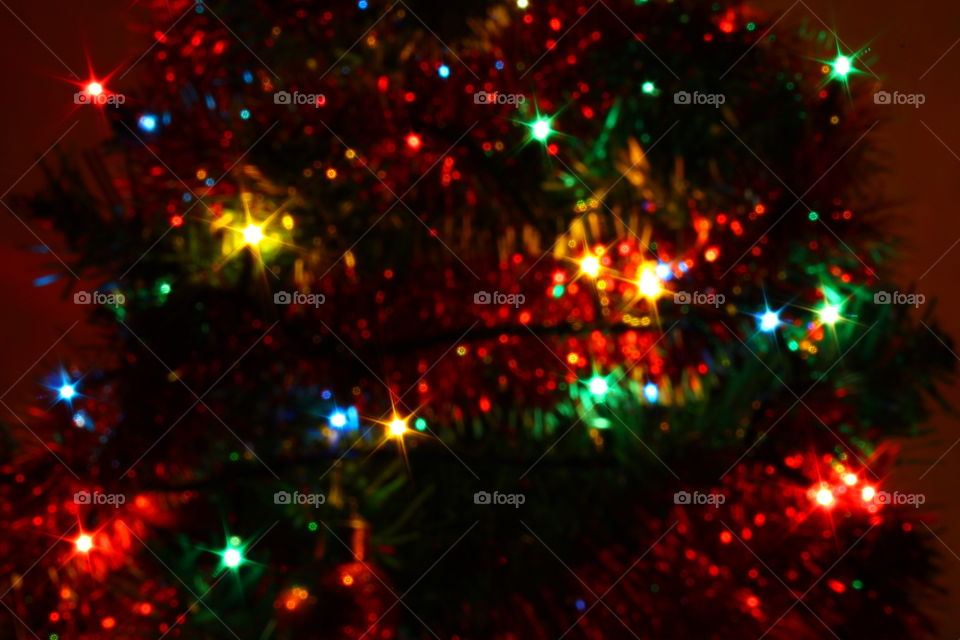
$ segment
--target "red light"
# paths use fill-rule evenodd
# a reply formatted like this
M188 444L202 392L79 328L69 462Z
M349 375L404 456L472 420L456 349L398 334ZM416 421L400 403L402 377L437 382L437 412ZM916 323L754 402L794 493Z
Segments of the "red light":
M415 134L411 134L407 136L406 141L408 147L415 150L421 148L422 142L419 136Z
M183 225L184 220L182 216L178 215L174 215L171 219L171 225L175 227L179 227Z
M101 624L103 628L108 630L113 628L116 626L116 622L115 618L109 616L102 619Z
M102 94L104 90L103 86L99 82L93 81L86 85L86 91L89 95L93 96L97 96Z

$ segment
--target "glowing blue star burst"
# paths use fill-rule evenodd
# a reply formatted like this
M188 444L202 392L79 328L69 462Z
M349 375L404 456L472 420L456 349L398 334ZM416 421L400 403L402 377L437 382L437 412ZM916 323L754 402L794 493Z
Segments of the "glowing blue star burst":
M765 332L772 332L779 326L780 322L779 314L776 312L768 309L766 312L759 316L758 315L760 329Z

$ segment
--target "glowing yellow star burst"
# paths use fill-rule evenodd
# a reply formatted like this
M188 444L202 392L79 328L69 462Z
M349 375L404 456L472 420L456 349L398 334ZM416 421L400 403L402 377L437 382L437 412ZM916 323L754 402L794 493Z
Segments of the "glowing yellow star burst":
M245 243L252 246L257 246L264 238L263 230L262 227L251 223L245 228L241 232Z
M600 272L601 266L599 258L593 255L588 255L580 261L580 269L582 273L592 278L596 278Z
M404 419L395 414L392 419L387 425L388 432L392 437L401 438L409 431L408 424L408 419Z
M657 275L653 266L646 266L642 268L637 284L638 289L642 296L652 299L655 299L663 294L662 280Z

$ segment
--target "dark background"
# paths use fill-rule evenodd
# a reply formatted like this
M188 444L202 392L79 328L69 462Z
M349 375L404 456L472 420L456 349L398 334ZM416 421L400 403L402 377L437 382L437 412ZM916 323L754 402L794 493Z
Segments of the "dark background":
M918 109L894 105L881 110L890 120L876 130L889 167L885 190L891 202L899 202L897 228L906 242L897 267L901 291L911 282L930 300L936 297L939 326L954 338L960 337L960 297L955 290L960 271L960 132L956 116L960 96L960 4L952 0L902 2L866 0L754 0L757 7L788 12L782 25L807 20L812 26L833 29L851 49L870 48L869 65L889 91L924 94L927 102ZM133 63L151 44L150 29L132 29L138 8L128 0L91 3L26 0L0 0L0 73L5 89L0 108L4 133L0 138L0 193L25 193L42 185L42 171L32 164L62 136L48 159L60 152L88 149L106 136L107 128L95 109L75 107L71 70L85 80L91 68L100 77ZM29 230L10 211L0 206L0 302L0 333L3 337L3 357L0 361L0 394L16 383L5 401L13 407L25 407L38 392L37 381L49 372L49 365L80 347L97 343L98 335L81 322L48 353L41 368L36 361L82 314L84 307L73 305L63 294L62 283L36 288L32 279L53 271L54 258L22 250L38 244L34 232L63 256L56 239L12 205ZM905 443L901 466L888 483L902 491L922 492L937 515L928 522L940 538L944 572L942 584L952 591L944 598L930 601L931 612L942 623L940 638L954 640L960 632L960 502L957 498L960 460L960 419L940 410L929 424L930 436ZM953 405L960 407L960 385L942 390ZM895 394L898 389L877 389L876 393ZM808 185L789 185L800 194Z

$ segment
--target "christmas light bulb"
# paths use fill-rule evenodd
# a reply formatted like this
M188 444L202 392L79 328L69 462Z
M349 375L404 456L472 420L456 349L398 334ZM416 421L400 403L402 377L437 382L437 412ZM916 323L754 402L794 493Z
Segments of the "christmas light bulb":
M347 416L342 412L336 410L329 418L329 422L332 427L337 428L341 428L345 426L347 422Z
M826 324L832 325L839 321L840 317L839 307L827 304L819 312L819 316L821 321Z
M401 437L406 433L408 429L406 420L402 419L399 416L395 415L388 425L389 434L394 437Z
M852 61L850 57L843 55L839 55L832 64L833 71L835 75L844 78L853 70Z
M647 266L643 268L637 284L639 290L642 295L649 298L656 298L663 293L661 279L657 276L655 268Z
M816 499L817 503L823 506L827 507L832 506L835 500L833 493L830 489L826 488L822 488L816 492Z
M588 385L589 391L596 396L604 396L609 390L609 386L605 378L599 376L595 376L589 380Z
M552 132L551 123L549 119L543 118L541 117L532 123L531 128L532 136L537 140L544 143Z
M94 81L88 83L85 88L87 93L92 96L97 96L103 93L104 89L101 83Z
M76 550L82 553L88 553L92 548L93 544L91 536L86 534L82 534L76 539L75 544Z
M242 230L242 235L245 243L252 246L258 245L264 238L262 227L250 223L246 228Z
M64 400L71 400L76 394L76 389L75 385L70 383L63 384L58 390L59 397Z
M780 325L779 313L768 310L760 316L760 329L765 332L772 332Z
M580 268L583 273L591 277L596 277L599 273L601 266L599 259L595 256L590 255L580 261Z

